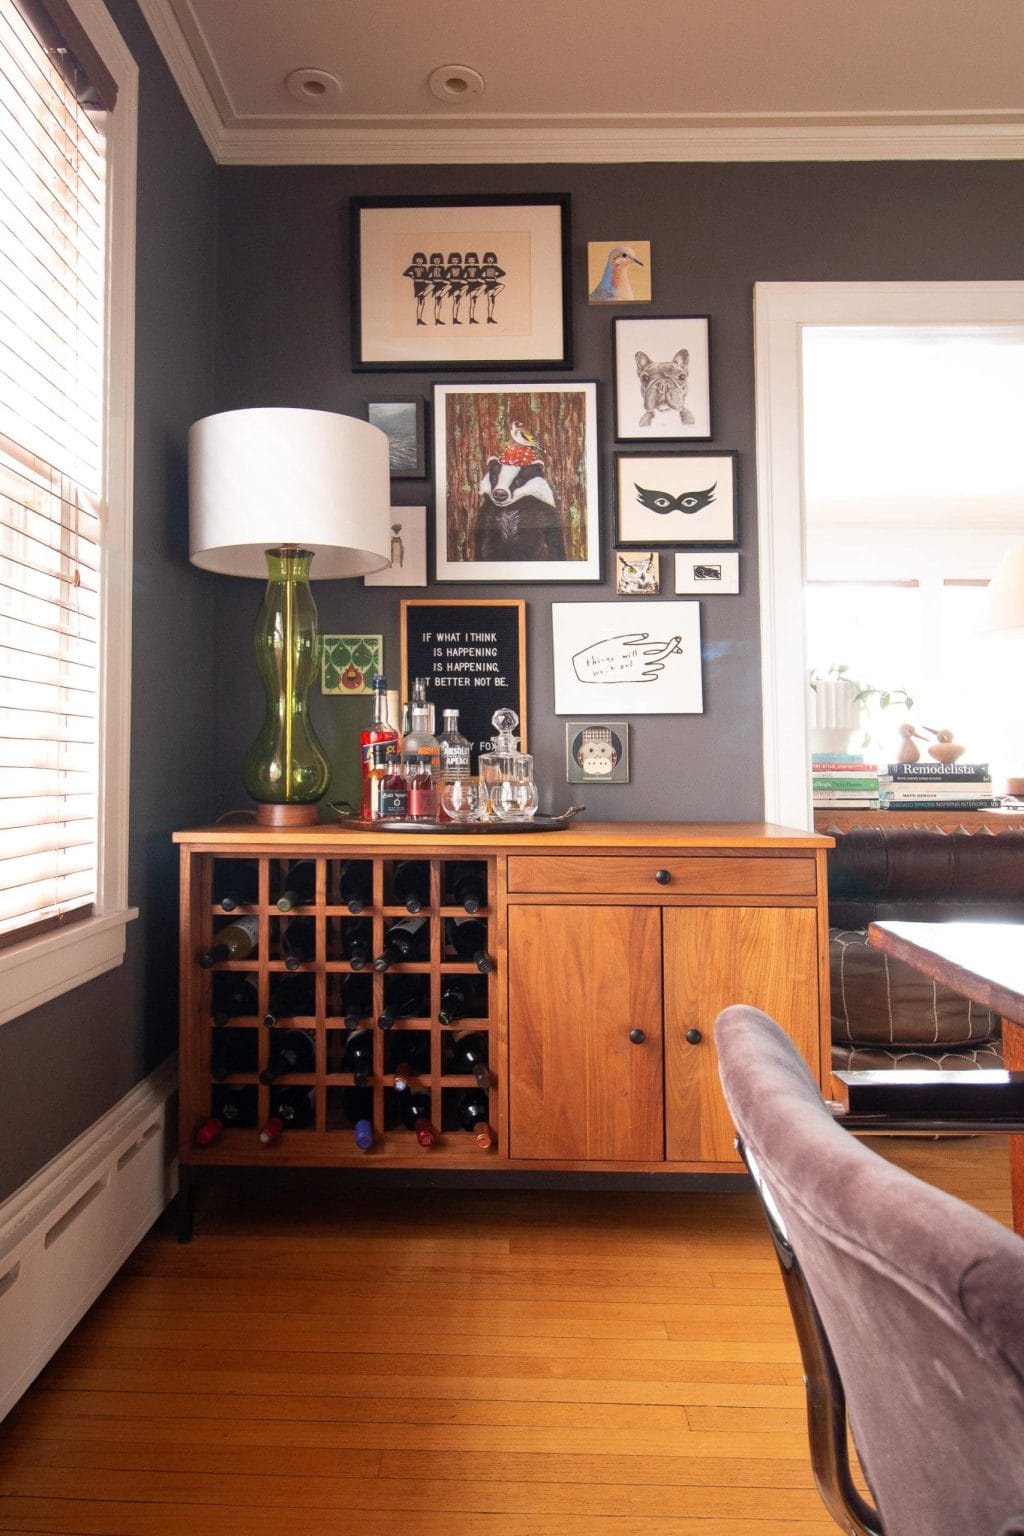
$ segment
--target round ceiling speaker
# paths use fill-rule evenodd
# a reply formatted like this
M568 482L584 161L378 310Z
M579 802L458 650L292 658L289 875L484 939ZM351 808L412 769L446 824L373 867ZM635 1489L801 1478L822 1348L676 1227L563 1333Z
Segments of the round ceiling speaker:
M464 65L452 64L438 67L427 77L430 91L440 100L451 103L465 100L469 95L482 94L486 88L483 76L476 70Z
M296 99L305 104L322 104L340 99L343 90L340 80L330 73L314 68L299 68L288 74L285 80L286 89Z

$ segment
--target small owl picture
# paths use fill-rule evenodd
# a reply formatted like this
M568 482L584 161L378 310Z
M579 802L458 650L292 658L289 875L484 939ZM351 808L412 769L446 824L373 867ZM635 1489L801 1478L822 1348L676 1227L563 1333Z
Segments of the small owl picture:
M567 783L628 783L628 725L624 722L598 722L568 721L566 727Z
M671 545L726 544L736 543L736 453L617 454L617 540L623 544L667 544Z
M616 551L616 594L623 596L640 596L657 595L660 590L660 555L655 551Z

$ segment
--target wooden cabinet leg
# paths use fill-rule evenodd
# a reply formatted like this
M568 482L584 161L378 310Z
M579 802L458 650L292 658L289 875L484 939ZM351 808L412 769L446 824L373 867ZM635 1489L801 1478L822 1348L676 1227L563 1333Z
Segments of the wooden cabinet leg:
M1008 1139L1013 1227L1016 1233L1024 1236L1024 1135L1010 1135ZM1001 1020L1004 1061L1007 1070L1024 1071L1024 1025L1004 1018Z

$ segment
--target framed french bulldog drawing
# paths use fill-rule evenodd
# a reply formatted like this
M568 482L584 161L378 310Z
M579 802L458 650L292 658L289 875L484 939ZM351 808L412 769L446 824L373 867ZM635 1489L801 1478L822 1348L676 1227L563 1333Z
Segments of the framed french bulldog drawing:
M615 319L614 323L616 436L621 441L672 440L706 440L711 438L709 321L707 317Z

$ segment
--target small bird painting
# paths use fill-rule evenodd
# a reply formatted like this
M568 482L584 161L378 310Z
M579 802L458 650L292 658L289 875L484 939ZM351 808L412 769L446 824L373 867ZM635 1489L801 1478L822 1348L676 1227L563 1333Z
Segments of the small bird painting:
M519 421L512 421L510 431L511 441L505 446L500 457L500 463L508 465L528 465L539 461L539 442L535 435Z
M614 244L608 252L602 275L589 294L589 302L593 304L609 303L613 304L632 303L647 299L650 294L641 294L634 290L632 279L635 268L645 268L645 264L632 245Z

